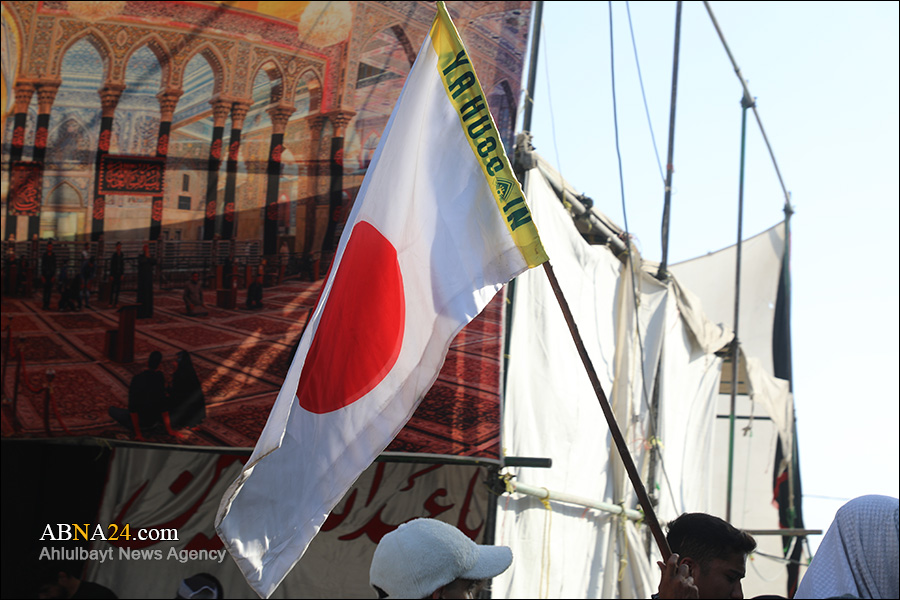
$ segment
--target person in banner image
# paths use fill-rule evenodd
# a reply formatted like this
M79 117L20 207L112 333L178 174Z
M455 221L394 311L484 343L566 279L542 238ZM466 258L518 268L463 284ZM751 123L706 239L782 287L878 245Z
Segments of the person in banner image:
M137 288L137 303L141 305L138 309L137 318L153 318L153 272L157 262L150 254L149 244L144 244L143 248L142 255L138 257Z
M198 272L193 272L190 279L186 284L183 293L183 302L184 300L187 315L192 316L203 316L209 314L205 309L202 287L200 281Z
M206 414L204 394L189 352L181 351L177 354L176 363L176 369L173 375L171 385L168 389L169 409L172 426L176 429L198 426L205 418Z
M454 526L434 519L420 518L405 523L383 537L377 545L370 568L370 583L380 598L437 598L460 599L474 598L490 579L502 573L510 566L513 557L510 548L503 546L478 545Z
M17 265L17 269L14 295L17 297L23 296L25 292L29 278L29 267L28 260L24 254L19 259Z
M53 251L53 244L51 240L47 245L41 261L41 280L43 287L42 306L44 310L49 310L52 293L53 283L57 274L57 258Z
M10 238L6 245L4 252L4 261L3 265L4 281L3 293L9 296L13 295L15 290L15 278L14 273L16 269L15 240L13 235L10 235Z
M164 425L167 432L174 437L182 437L172 429L168 410L164 375L159 369L162 359L162 354L158 351L152 351L148 359L148 368L140 373L134 376L129 386L128 410L118 407L110 407L107 412L114 420L135 433L135 438L139 441L146 441L142 433L156 430L160 424Z
M68 261L63 259L59 272L57 285L60 296L58 307L59 311L74 311L76 308L76 298L71 295L71 288L72 284L68 269ZM75 275L76 279L79 276Z
M117 595L110 589L96 583L82 580L64 570L46 572L40 578L37 594L37 598L44 599L94 599L99 600L116 599Z
M109 304L112 308L117 306L121 287L121 281L125 271L124 255L123 255L121 242L117 242L114 253L110 259L109 270L109 275L111 284Z
M93 256L89 256L86 260L83 261L80 272L81 276L81 296L84 308L90 308L90 289L95 273L95 260Z
M684 513L669 524L666 538L673 553L667 563L657 562L662 572L657 598L742 599L743 595L741 580L745 577L747 556L756 548L756 542L752 536L717 517L703 513Z
M257 310L263 308L262 298L263 296L263 291L262 276L258 274L247 290L246 308L249 310Z

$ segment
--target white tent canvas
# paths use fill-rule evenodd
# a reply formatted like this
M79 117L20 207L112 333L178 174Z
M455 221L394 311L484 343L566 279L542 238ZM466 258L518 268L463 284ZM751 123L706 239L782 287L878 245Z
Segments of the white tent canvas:
M661 461L655 480L659 486L648 491L658 499L657 515L665 523L683 512L707 512L723 516L724 494L720 467L727 455L717 418L722 359L715 354L731 341L730 320L706 316L707 290L695 296L678 277L664 284L654 278L655 266L631 271L606 247L586 243L540 169L530 169L526 176L526 192L539 232L635 462L648 482L650 447L658 444ZM507 384L503 417L504 453L508 456L532 456L552 458L552 468L507 468L513 484L517 483L633 509L638 504L617 456L611 453L611 435L546 277L539 270L518 277L513 300ZM572 503L513 493L499 502L496 543L510 545L516 558L511 569L493 581L494 598L650 597L658 584L656 544L647 553L645 530L622 516ZM765 506L756 520L738 526L775 529L778 522L777 511L758 495L765 486L770 499L775 427L770 422L758 423L759 438L749 452L746 444L738 450L739 473L745 466L754 473L740 485L740 492L754 493L744 505ZM767 260L748 268L748 280L770 282L756 287L757 297L747 305L773 303L783 246L776 230L755 244ZM783 564L757 566L754 557L748 569L751 580L760 571L766 579L759 592L784 590ZM754 362L765 367L755 388L757 400L781 384L771 376L771 348ZM771 347L771 313L757 309L769 322L754 315L745 321L760 331L751 348ZM649 401L659 365L659 430L655 437L648 427ZM701 268L718 287L732 287L734 276L718 265ZM771 554L779 555L779 536L761 542ZM769 395L755 413L763 417L774 403Z

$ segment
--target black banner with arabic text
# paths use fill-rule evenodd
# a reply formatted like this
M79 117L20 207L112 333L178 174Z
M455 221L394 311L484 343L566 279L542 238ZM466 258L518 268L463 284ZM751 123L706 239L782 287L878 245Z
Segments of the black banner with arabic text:
M163 195L165 157L110 155L101 155L100 160L97 187L97 195L109 195L113 194L159 196Z

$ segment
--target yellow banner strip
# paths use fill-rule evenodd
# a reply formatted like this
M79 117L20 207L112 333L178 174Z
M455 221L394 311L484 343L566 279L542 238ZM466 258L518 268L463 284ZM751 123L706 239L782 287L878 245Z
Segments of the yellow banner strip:
M530 268L545 262L547 258L521 188L506 154L501 138L488 107L487 99L464 46L443 2L437 2L438 13L435 17L430 33L433 46L438 56L438 71L449 99L458 114L462 128L476 158L480 165L513 240Z

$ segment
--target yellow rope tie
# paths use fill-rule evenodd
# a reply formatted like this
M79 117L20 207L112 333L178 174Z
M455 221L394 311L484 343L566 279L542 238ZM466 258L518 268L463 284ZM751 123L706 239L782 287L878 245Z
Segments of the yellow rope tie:
M635 521L635 525L636 529L640 530L644 525L644 521L645 517L644 514L643 507L639 505L635 508L641 515L641 517Z
M551 551L550 544L550 539L552 515L552 510L548 498L540 498L541 502L547 510L545 519L544 532L544 540L542 545L541 568L541 573L539 583L539 590L540 598L549 598L550 576L550 555ZM543 488L547 493L549 497L549 491L545 488Z
M623 512L618 515L617 522L618 529L624 540L625 551L620 556L620 567L618 573L618 582L621 583L624 579L625 574L628 564L627 555L628 557L628 548L629 546L627 532L625 526L627 522L627 518L624 512L624 500L618 504L622 508Z
M747 424L742 430L742 435L745 437L753 437L753 424L755 413L756 402L751 402L751 413Z
M622 582L624 579L624 575L627 568L628 562L626 558L622 557L619 559L620 567L618 573L618 582Z

